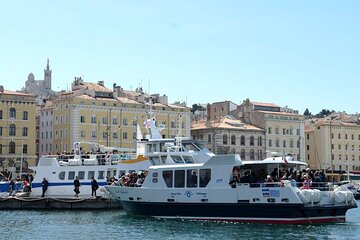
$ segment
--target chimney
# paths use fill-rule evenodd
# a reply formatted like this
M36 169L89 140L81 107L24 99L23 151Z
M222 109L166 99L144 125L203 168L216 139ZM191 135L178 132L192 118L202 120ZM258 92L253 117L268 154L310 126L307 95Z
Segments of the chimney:
M4 92L4 88L3 85L0 85L0 92Z
M104 87L104 81L98 81L98 83L99 85Z

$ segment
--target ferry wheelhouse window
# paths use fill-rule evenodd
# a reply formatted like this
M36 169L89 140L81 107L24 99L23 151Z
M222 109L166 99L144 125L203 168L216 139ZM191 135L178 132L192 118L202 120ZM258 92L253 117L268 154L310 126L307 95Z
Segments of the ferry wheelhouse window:
M172 182L173 176L173 172L171 171L163 171L162 175L166 185L167 185L168 188L172 188L173 184L173 180Z
M206 187L209 182L211 179L211 169L200 169L199 175L200 177L200 188Z
M176 155L172 155L171 157L174 161L176 163L183 163L183 158L182 160L181 156Z
M175 170L175 182L174 187L177 188L184 188L185 184L185 170Z
M192 188L197 187L198 183L198 170L196 169L189 169L191 170L187 170L187 187Z
M68 174L68 180L74 180L75 178L75 172L74 171L70 171Z
M59 173L59 178L60 180L64 180L65 178L65 172L63 171Z
M93 179L91 178L95 177L95 171L89 171L88 174L88 179Z
M183 158L186 164L187 163L194 163L194 161L192 157L193 156L183 156Z

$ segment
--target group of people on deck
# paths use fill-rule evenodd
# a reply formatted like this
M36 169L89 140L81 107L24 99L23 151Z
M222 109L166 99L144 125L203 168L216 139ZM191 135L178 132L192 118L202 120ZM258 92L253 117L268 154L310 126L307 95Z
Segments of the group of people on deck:
M282 169L274 168L272 172L269 174L266 173L265 169L261 169L261 171L257 173L253 171L249 170L244 172L240 174L240 167L234 167L233 172L232 178L229 183L231 187L235 187L238 183L261 184L265 184L265 186L284 186L284 182L289 181L292 186L297 186L303 189L310 189L311 187L318 188L322 188L327 181L326 173L322 170L318 171L313 171L308 168L301 170L285 169L287 168Z

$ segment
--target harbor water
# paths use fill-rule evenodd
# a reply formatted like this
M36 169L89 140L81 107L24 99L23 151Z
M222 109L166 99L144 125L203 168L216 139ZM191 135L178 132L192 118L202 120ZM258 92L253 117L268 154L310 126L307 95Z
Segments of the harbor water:
M123 210L91 211L73 211L69 210L43 211L8 211L6 210L0 211L0 220L1 218L0 230L3 239L74 239L78 240L85 239L174 239L289 239L360 239L360 208L348 210L346 217L347 222L334 224L306 225L267 225L234 223L170 220L156 219L144 217L127 216Z

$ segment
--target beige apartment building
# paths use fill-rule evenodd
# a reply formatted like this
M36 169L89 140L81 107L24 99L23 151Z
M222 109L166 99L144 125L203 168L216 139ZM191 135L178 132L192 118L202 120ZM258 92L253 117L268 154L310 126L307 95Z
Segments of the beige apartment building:
M62 92L59 97L53 101L51 106L53 114L53 128L52 133L53 137L52 148L47 151L52 153L65 152L71 152L74 142L94 142L106 146L117 147L120 151L127 152L135 152L135 143L139 135L143 136L148 133L148 129L143 126L143 122L150 117L155 117L157 125L166 126L161 132L165 138L174 137L180 135L184 137L190 137L190 109L184 106L168 104L166 96L160 96L157 94L151 95L144 93L140 87L134 91L127 91L114 84L112 90L106 87L102 81L95 83L84 82L81 78L76 78L72 85L72 92ZM42 111L51 111L47 108L43 108ZM140 134L138 131L138 124L140 127ZM41 145L40 150L45 149Z
M246 98L237 110L232 112L233 116L237 116L245 122L265 130L266 152L269 154L275 152L279 154L289 154L293 155L295 159L305 161L304 136L304 116L297 114L299 113L286 107L286 111L276 104L271 103L253 102Z
M36 116L35 97L34 95L5 90L3 86L0 86L0 162L2 171L7 170L13 173L13 177L19 175L20 171L26 171L28 166L32 166L36 164L35 133L35 120Z
M357 117L338 113L325 118L306 120L306 151L307 161L312 168L317 169L323 169L335 171L360 171L360 126Z
M265 131L252 125L246 124L241 121L228 116L227 116L214 120L210 120L210 119L192 122L191 133L192 138L203 141L205 147L216 154L239 154L242 160L257 160L265 158Z

